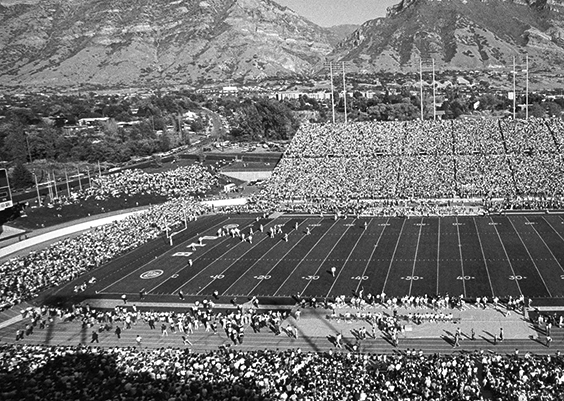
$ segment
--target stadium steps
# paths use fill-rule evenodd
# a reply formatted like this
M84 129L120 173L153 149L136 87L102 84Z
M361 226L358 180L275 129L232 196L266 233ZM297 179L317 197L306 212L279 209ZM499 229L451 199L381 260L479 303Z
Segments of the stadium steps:
M0 312L0 329L7 327L16 323L22 320L22 316L21 312L29 308L36 308L36 307L26 302L24 302L5 310Z
M349 333L344 333L343 348L337 349L332 341L331 335L303 337L299 335L297 339L289 336L284 332L278 336L266 329L256 334L250 328L246 329L243 344L233 345L221 329L217 335L206 331L201 327L192 334L186 336L193 345L183 345L182 333L169 331L169 336L161 336L160 323L156 323L156 330L151 330L146 323L140 322L128 330L123 329L123 324L117 323L122 329L121 340L114 335L115 323L111 330L99 333L99 344L92 344L106 347L121 346L136 346L136 338L139 334L142 338L141 346L145 348L175 347L186 348L199 352L217 349L221 347L234 348L242 350L271 349L292 349L299 348L305 351L324 352L354 352L353 345L358 344L357 351L373 353L393 353L404 352L409 349L420 350L426 354L481 351L505 354L513 354L517 348L522 352L528 351L537 354L551 354L558 350L564 350L564 328L553 332L553 343L547 348L542 335L537 339L510 339L494 344L492 340L479 336L475 340L463 339L460 343L460 347L453 347L452 338L399 338L399 347L393 347L391 343L378 332L376 338L370 338L357 342ZM33 333L17 343L26 344L41 344L51 346L82 345L91 345L91 332L98 327L81 328L81 322L55 322L54 324L43 329L35 328ZM15 343L16 330L24 327L27 321L0 329L0 343Z

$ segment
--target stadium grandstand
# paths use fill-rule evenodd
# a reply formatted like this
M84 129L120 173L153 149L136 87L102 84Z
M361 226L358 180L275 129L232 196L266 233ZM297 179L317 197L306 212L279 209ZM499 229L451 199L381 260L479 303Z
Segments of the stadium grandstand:
M153 175L134 169L93 179L93 185L73 195L72 203L151 193L165 197L167 201L113 223L82 232L16 256L3 258L0 270L0 352L0 400L375 400L561 400L564 393L564 285L564 165L563 161L564 123L558 119L474 120L377 122L302 126L260 192L220 208L213 197L203 197L218 184L218 171L199 163Z

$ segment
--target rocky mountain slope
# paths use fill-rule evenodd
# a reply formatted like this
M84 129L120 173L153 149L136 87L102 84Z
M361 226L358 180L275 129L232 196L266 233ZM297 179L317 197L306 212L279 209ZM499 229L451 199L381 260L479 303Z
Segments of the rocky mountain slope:
M419 60L423 59L426 64L433 58L438 68L467 69L498 68L511 66L515 55L518 63L523 63L525 53L529 55L532 70L564 70L564 0L402 0L395 6L388 8L388 16L366 22L346 40L339 44L334 59L348 61L355 69L368 71L391 70L413 70L419 68Z
M418 70L420 60L434 59L438 68L460 69L509 68L515 55L520 64L529 53L532 70L564 71L564 0L403 0L389 9L386 17L368 21L340 42L355 27L343 26L332 29L322 28L271 0L0 0L0 86L54 87L107 86L195 85L210 82L228 85L234 81L293 74L308 74L320 70L326 60L347 61L353 70L370 72L385 71Z
M333 34L331 42L334 46L341 42L347 38L359 28L360 28L360 25L350 24L344 24L325 28Z
M309 71L333 49L334 34L301 17L291 10L269 0L0 0L0 85L73 86L84 84L109 86L114 85L191 84L204 82L243 79Z

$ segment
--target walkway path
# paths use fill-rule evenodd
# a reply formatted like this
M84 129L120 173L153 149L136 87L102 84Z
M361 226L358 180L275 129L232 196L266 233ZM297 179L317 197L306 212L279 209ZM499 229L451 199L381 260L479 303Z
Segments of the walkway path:
M315 309L308 308L302 310L299 320L292 316L284 321L282 327L294 326L298 328L299 334L297 339L283 333L278 336L266 329L254 334L250 326L246 330L243 344L233 345L221 329L217 335L199 328L195 333L188 336L193 345L188 347L195 351L204 351L224 346L229 346L244 350L300 348L305 351L326 352L331 350L349 352L353 344L357 343L354 332L363 326L367 328L368 338L358 342L358 351L376 353L393 353L410 349L420 350L427 354L434 353L448 353L481 350L485 352L512 353L517 349L523 352L528 351L538 354L551 354L559 350L564 352L564 329L553 329L552 335L554 340L551 346L546 348L543 331L537 331L519 315L513 313L508 316L492 309L469 308L463 311L455 310L448 311L461 319L460 323L424 323L420 325L414 325L400 336L398 348L394 347L378 330L374 339L371 335L372 331L369 324L364 321L332 319L328 318L328 311L321 308ZM136 345L135 338L139 335L143 338L142 345L149 348L157 348L165 346L178 347L185 347L182 340L183 333L169 331L169 335L162 337L160 330L150 330L146 323L140 321L129 330L123 330L122 338L118 340L114 332L115 326L109 331L102 332L99 337L100 343L95 345L107 347ZM63 322L55 320L53 324L42 330L36 328L32 334L19 342L27 344L66 345L90 344L92 331L99 327L82 328L80 322ZM28 321L24 320L9 327L0 328L0 343L15 343L16 330L24 327ZM336 333L343 333L345 348L337 350L331 340ZM452 336L459 326L463 333L460 347L453 348ZM96 302L107 307L123 306L120 300L106 300ZM494 342L493 335L498 333L503 326L505 338L502 342ZM136 303L138 309L158 307L157 305ZM469 336L472 327L476 333L476 340L471 340ZM189 303L168 305L169 307L182 306L188 309ZM373 310L390 314L391 311L378 307ZM123 323L116 323L123 329ZM406 312L400 309L399 314Z

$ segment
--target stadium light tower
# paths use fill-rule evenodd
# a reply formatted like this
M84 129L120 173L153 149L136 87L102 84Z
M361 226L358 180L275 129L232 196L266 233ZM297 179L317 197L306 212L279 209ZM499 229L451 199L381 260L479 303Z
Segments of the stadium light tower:
M335 110L334 91L333 72L333 64L334 63L330 62L326 65L328 65L330 73L331 96L332 121L334 125L335 123Z
M525 100L526 120L528 120L529 114L529 62L528 53L526 56L526 87Z
M423 80L422 59L420 58L419 68L420 78L420 118L423 122L424 118L424 114L423 97Z
M423 89L423 67L427 66L428 68L429 64L432 68L433 103L433 120L436 120L437 116L436 111L436 88L435 67L435 63L434 58L423 60L423 58L420 58L419 66L420 82L420 119L424 121L424 103L423 94L424 96Z
M345 75L346 77L345 68L345 62L342 62L342 68L343 88L343 96L344 108L345 120L345 124L349 123L348 122L347 113L347 99L346 84L346 80Z
M347 99L346 82L346 69L347 63L343 61L341 63L343 86L343 95L345 124L348 122ZM333 62L329 62L324 65L329 67L330 74L331 92L332 116L333 125L336 121L335 112L335 101L334 97L335 89L333 77Z
M435 62L433 57L432 62L432 71L433 83L432 81L433 87L433 120L435 121L437 116L436 113L436 89L435 70Z
M516 58L517 57L513 56L513 120L517 119L516 118Z
M525 112L525 119L528 120L529 116L529 59L528 54L525 57L525 70L521 69L520 72L525 72L525 80L526 78L525 87L525 106L524 104ZM518 64L517 63L516 56L513 56L513 68L512 72L513 76L513 119L516 119L517 97L517 82L517 68ZM520 68L522 68L523 64L520 64Z

